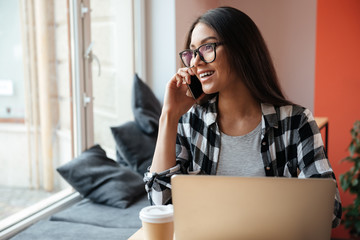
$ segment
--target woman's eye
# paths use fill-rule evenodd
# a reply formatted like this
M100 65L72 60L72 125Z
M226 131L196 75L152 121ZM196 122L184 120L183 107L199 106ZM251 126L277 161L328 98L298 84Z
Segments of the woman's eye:
M189 58L187 57L192 57L192 52L188 51L183 53L183 57Z
M204 51L208 51L212 50L212 46L210 45L205 45L204 47Z

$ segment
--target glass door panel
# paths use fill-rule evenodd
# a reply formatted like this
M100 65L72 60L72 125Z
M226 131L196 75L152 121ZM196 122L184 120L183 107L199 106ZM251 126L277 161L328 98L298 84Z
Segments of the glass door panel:
M110 127L119 125L133 119L131 104L132 87L134 72L133 21L133 0L114 1L110 0L91 0L91 32L92 52L92 69L93 109L94 131L94 142L99 144L107 152L108 156L115 160L115 142L111 132Z
M57 167L72 159L72 146L70 81L71 77L69 63L68 10L67 1L26 1L1 0L0 5L0 144L0 221L9 216L65 188L70 187L56 171Z

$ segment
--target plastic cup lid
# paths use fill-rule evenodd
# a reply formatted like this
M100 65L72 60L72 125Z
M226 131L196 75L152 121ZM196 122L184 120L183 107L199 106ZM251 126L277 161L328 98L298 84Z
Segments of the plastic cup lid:
M139 213L139 217L142 221L152 223L161 223L172 222L173 220L173 207L170 203L169 205L157 205L144 207Z

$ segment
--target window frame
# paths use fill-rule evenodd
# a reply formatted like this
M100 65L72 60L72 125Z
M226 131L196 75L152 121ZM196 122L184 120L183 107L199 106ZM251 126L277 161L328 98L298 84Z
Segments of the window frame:
M80 155L84 150L93 145L94 140L93 131L93 114L92 116L93 106L91 64L91 48L89 53L88 49L91 44L90 19L90 0L68 0L69 2L70 21L71 53L71 75L72 97L73 101L72 108L72 121L73 135L72 137L74 157Z
M87 48L91 43L90 24L90 0L67 0L69 10L68 21L70 46L71 76L70 74L71 98L73 99L71 107L71 112L72 152L73 157L79 156L84 150L93 145L93 117L92 112L93 108L92 97L91 58L85 55ZM70 206L82 199L80 194L71 187L69 187L51 196L0 221L0 239L9 238L15 235L36 222Z
M69 11L68 14L68 35L70 47L70 88L72 103L70 107L72 136L71 134L72 157L78 156L86 149L90 147L94 144L94 131L92 83L92 62L91 19L90 0L66 0ZM52 215L57 212L69 207L82 199L81 195L71 187L69 187L11 216L0 221L0 239L13 237L20 232L38 221ZM145 80L147 73L146 62L146 32L145 28L146 16L146 0L134 0L132 7L134 21L133 32L135 41L134 46L135 71Z

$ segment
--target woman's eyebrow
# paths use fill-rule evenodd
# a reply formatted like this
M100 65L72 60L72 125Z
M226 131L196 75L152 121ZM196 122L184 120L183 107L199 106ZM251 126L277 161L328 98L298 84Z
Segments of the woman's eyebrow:
M200 45L208 41L209 40L217 40L217 38L213 36L208 36L210 37L207 37L201 40ZM191 48L195 48L195 45L193 44L190 45Z

